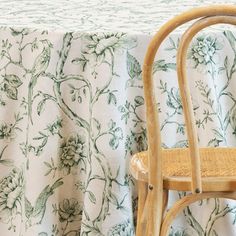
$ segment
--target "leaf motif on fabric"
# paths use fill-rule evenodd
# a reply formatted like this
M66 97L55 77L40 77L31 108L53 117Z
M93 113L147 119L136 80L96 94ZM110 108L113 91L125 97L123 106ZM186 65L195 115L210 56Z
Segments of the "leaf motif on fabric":
M17 88L10 85L6 83L4 85L4 89L6 93L7 97L13 100L17 100L18 93Z
M93 192L87 190L86 192L88 193L88 196L91 202L95 204L96 204L96 198Z
M5 75L4 78L5 81L11 86L15 88L18 88L21 84L22 86L22 82L18 76L13 74L8 74L10 75Z
M40 116L43 111L44 111L46 100L44 99L41 101L40 101L37 107L37 114Z
M127 70L129 75L131 79L136 79L141 80L141 71L142 73L141 67L139 63L135 57L133 56L128 52L127 53Z

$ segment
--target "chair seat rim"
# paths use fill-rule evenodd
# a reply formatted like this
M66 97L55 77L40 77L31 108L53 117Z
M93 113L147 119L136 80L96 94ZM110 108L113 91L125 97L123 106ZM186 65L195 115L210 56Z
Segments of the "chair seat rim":
M215 192L219 191L228 192L235 191L236 187L236 176L228 176L224 177L202 177L202 191L205 192ZM191 191L192 188L191 183L191 177L164 177L163 180L164 189L182 191Z

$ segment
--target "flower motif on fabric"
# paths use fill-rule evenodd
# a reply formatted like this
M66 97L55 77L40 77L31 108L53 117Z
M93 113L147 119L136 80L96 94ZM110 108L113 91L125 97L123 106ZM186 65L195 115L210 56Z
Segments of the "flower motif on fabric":
M107 235L110 236L130 236L134 235L133 227L129 219L127 220L122 223L116 225L112 227L109 231Z
M21 170L17 168L14 168L9 175L0 180L0 221L6 222L7 223L12 219L19 213L21 212L21 203L24 187L24 180L23 175Z
M218 41L220 40L211 36L198 36L191 46L188 58L193 60L195 69L203 66L204 67L206 68L204 69L208 71L210 70L206 66L212 66L216 64L217 60L216 54L218 50L222 49L222 44ZM201 67L200 72L202 69Z
M72 222L79 218L82 214L82 210L81 206L77 200L73 198L69 199L64 199L61 203L60 201L58 212L60 218L58 219L62 222Z
M11 140L15 138L16 136L16 131L22 131L20 127L19 128L19 123L22 119L21 115L18 113L19 114L15 114L14 117L15 121L10 123L8 123L4 121L0 122L0 139L6 139Z
M141 132L135 132L131 131L131 135L128 135L126 138L125 144L126 154L128 154L133 155L134 153L143 151L147 149L147 143L146 130L143 129Z
M67 174L69 174L71 170L72 167L77 166L82 159L86 158L87 154L87 148L86 139L84 135L78 134L77 135L71 136L66 140L64 140L64 141L60 147L60 168L66 171Z
M126 48L124 44L128 44L127 35L123 33L109 33L103 34L105 33L101 33L97 34L93 34L86 38L89 40L89 44L87 46L87 53L96 55L97 61L102 62L105 57L109 54L113 54L116 50Z
M0 124L0 139L4 139L5 138L7 139L11 137L12 135L12 130L13 132L11 125L6 124L5 122L4 122Z

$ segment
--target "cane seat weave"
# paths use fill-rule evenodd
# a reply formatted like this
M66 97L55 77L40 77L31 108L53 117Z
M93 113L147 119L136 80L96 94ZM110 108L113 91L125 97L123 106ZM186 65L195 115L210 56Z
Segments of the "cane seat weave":
M236 176L236 148L210 148L200 148L201 168L202 177L216 177L214 178L223 177L229 177ZM170 180L171 178L175 178L178 182L178 177L191 177L191 171L190 154L188 148L177 148L173 149L162 149L162 158L163 162L162 165L163 175L164 181ZM148 181L148 151L144 151L136 154L132 157L130 165L130 170L133 177L138 180L146 182ZM189 190L187 186L187 189L185 189L183 185L180 190L185 190ZM186 180L190 182L190 178Z

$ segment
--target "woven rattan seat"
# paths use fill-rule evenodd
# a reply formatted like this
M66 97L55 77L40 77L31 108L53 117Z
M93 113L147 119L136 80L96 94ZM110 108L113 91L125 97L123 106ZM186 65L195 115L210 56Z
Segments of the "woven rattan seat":
M236 148L201 148L200 151L201 165L201 169L202 177L223 177L236 176ZM166 149L162 151L163 165L163 178L174 177L191 177L191 167L189 149L185 148L177 148L175 149ZM137 180L146 181L148 180L148 152L144 151L134 155L131 161L130 169L131 173Z
M219 5L193 9L177 16L164 24L153 37L148 47L144 60L142 73L147 125L148 151L141 152L136 154L131 158L130 165L130 171L133 176L138 182L138 215L136 232L136 236L168 236L169 227L176 216L187 206L199 200L210 198L225 198L236 199L236 148L227 148L213 147L199 148L198 139L192 102L187 77L186 68L187 50L192 39L199 31L211 25L222 23L236 25L236 6ZM177 67L178 80L186 127L188 142L188 148L176 149L163 149L162 147L160 127L157 109L155 95L154 83L152 79L154 62L157 51L163 41L174 29L183 24L192 20L196 20L184 33L180 40L177 55ZM176 201L172 207L166 212L165 210L168 200L168 190L176 190L191 191L191 193Z

